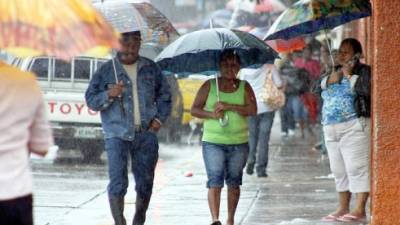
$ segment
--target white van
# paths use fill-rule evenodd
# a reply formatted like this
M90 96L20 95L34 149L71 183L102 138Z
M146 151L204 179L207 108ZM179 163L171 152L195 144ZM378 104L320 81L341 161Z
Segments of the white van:
M104 143L99 112L92 111L87 107L84 96L86 90L89 82L93 74L108 58L77 57L69 62L64 61L51 57L31 57L22 59L17 58L13 60L12 64L20 69L33 72L37 75L39 84L44 94L45 101L48 117L52 125L55 141L61 150L67 149L80 150L83 157L83 162L88 163L97 163L101 162L100 157L104 149ZM175 141L179 141L181 123L183 112L183 104L177 80L172 76L168 76L167 80L171 87L173 102L173 111L158 135L161 140L169 142ZM145 56L154 58L156 53L153 46L144 46L143 51Z
M54 134L56 144L62 149L78 149L82 153L84 162L100 162L100 156L104 148L103 136L102 131L99 113L89 109L85 103L84 94L87 88L89 80L98 67L108 59L103 59L88 57L78 57L68 62L50 57L31 57L33 58L15 59L12 64L22 69L36 73L38 80L43 92L48 116L51 122Z

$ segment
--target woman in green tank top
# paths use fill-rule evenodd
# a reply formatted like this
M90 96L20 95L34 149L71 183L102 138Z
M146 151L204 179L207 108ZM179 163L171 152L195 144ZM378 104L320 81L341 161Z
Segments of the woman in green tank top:
M257 109L255 96L251 87L247 82L237 79L237 74L240 69L240 59L233 50L225 50L221 55L219 64L221 76L218 80L212 79L205 82L199 90L196 97L191 110L191 114L195 117L204 119L203 144L203 157L208 178L207 184L208 192L208 201L212 218L212 225L221 225L219 218L219 207L221 190L224 185L224 178L228 189L228 212L227 225L233 225L235 212L240 196L240 186L242 182L243 169L246 163L248 152L248 130L247 117L256 115ZM223 118L226 113L229 119L227 126L221 126L218 120ZM219 88L219 102L216 94Z

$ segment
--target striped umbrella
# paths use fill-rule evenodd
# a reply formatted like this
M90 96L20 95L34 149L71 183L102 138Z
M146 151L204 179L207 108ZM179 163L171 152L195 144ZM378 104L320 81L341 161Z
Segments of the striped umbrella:
M0 0L0 49L4 50L16 56L22 57L42 55L48 55L57 57L63 59L69 59L80 54L101 55L107 54L110 48L119 48L118 34L113 30L93 7L88 0Z
M94 6L103 14L106 19L118 32L122 33L134 31L141 31L142 37L145 42L149 42L166 45L176 39L179 35L177 31L169 20L158 10L151 4L147 2L138 0L133 1L131 0L109 0L95 3Z
M266 40L283 39L288 39L302 35L317 32L317 31L331 29L335 27L357 19L367 17L371 15L371 5L369 0L300 0L282 13L273 24L267 33L264 39Z

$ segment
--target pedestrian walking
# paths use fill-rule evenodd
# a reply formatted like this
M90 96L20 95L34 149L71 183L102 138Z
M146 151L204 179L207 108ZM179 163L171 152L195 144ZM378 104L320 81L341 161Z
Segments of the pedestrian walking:
M33 216L32 177L29 165L29 154L33 153L44 156L53 144L53 139L51 129L46 117L43 96L34 74L28 72L24 72L0 62L0 130L2 131L0 135L0 224L15 225L33 225Z
M206 81L199 90L197 94L191 110L191 114L196 117L204 119L204 131L202 140L203 152L203 157L207 174L208 202L212 219L212 225L221 225L219 219L221 191L224 184L224 179L228 189L228 216L226 225L234 225L234 218L240 195L240 186L242 183L243 169L246 163L248 152L248 123L247 116L256 116L257 108L255 97L251 87L247 82L237 79L237 74L240 69L240 59L234 50L224 50L221 54L219 62L221 78ZM219 121L227 116L229 118L228 123L224 124Z
M295 67L299 68L304 69L308 72L309 76L309 80L310 82L309 87L311 86L310 84L315 81L318 80L321 74L320 62L312 58L313 50L310 45L303 49L302 53L302 57L296 58L294 62ZM311 94L310 89L303 93L300 97L307 111L308 117L305 125L308 129L313 136L312 126L316 125L318 114L318 105L317 98L312 92Z
M169 86L159 67L149 59L139 56L139 51L141 43L141 35L139 31L122 33L120 41L121 47L116 57L103 64L95 73L86 92L86 102L91 109L100 112L105 141L105 148L107 153L109 178L108 193L110 208L116 225L125 225L126 223L123 213L124 207L124 197L127 191L128 183L127 163L130 156L131 168L135 181L136 199L136 210L132 225L144 225L147 211L152 193L155 168L158 160L158 140L156 134L171 112L171 95Z
M249 117L249 154L246 169L246 173L250 175L254 174L254 168L256 164L256 172L258 177L268 177L267 171L269 148L269 142L276 108L268 105L263 99L261 95L264 90L264 85L268 77L266 76L272 76L272 81L276 87L283 88L284 84L278 71L273 64L267 64L258 69L242 69L240 73L240 78L249 82L256 96L257 108L257 115Z
M301 95L308 91L309 87L309 76L308 72L304 69L299 69L294 66L292 53L288 53L283 56L281 61L277 67L285 83L285 89L286 101L284 106L280 110L281 124L281 128L282 136L294 136L295 133L296 123L298 123L301 131L301 135L304 136L304 132L305 124L307 120L308 114L307 110L300 98Z
M338 62L340 65L328 76L321 81L322 95L323 100L322 117L323 130L325 135L325 142L328 152L331 170L335 177L336 189L339 194L339 205L336 211L322 219L326 221L342 221L346 222L351 221L364 222L366 219L366 204L368 199L370 188L370 123L369 119L370 115L370 83L371 71L369 66L361 63L359 59L362 53L362 48L360 43L355 39L350 38L342 41L339 49ZM350 211L350 202L352 193L356 194L356 201L355 208Z

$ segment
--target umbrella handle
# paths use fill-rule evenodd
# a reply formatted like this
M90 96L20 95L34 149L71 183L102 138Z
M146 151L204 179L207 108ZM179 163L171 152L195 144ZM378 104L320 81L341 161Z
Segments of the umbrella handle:
M224 112L224 117L219 119L219 123L221 127L223 127L227 126L229 122L229 118L227 114L225 113Z

